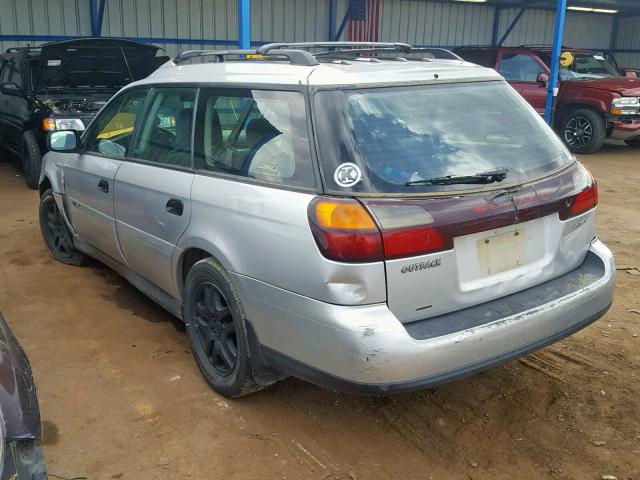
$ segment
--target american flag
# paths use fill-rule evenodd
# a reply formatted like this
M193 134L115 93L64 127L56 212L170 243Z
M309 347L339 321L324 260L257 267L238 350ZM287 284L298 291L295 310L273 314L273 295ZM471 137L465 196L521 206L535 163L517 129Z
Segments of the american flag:
M378 30L379 22L379 0L350 0L349 11L349 21L347 35L347 41L373 42L377 42L379 38Z

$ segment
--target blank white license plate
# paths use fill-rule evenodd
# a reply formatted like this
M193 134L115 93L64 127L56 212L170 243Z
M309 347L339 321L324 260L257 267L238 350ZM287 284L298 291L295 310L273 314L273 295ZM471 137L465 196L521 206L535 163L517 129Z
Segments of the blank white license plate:
M525 233L522 229L512 231L497 235L485 237L477 241L477 249L479 262L481 270L488 275L492 275L512 269L516 268L520 265L523 254Z

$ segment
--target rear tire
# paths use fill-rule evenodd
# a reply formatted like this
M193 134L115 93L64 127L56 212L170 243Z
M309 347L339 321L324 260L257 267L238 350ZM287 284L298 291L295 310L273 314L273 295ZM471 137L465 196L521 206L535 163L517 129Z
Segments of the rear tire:
M636 137L625 140L625 143L629 146L633 148L640 148L640 136L638 137Z
M74 247L73 242L73 237L67 226L57 205L54 198L52 189L48 189L41 195L39 214L40 226L45 243L53 257L59 262L70 265L79 266L84 263L85 256Z
M21 151L21 160L23 173L28 186L33 189L37 189L40 176L42 157L36 136L33 131L26 131L23 136Z
M250 363L250 347L248 339L245 314L238 294L228 274L220 264L210 257L196 263L188 273L185 284L185 320L187 333L196 363L205 379L215 391L229 398L237 398L264 388L254 381Z
M587 154L595 152L601 148L606 136L605 121L599 114L592 110L585 108L577 108L568 112L564 117L561 123L560 130L560 136L571 152L579 154Z

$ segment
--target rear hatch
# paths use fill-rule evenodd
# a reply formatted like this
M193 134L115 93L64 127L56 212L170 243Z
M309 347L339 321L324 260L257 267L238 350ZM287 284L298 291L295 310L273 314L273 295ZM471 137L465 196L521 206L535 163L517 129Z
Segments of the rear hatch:
M314 103L317 133L327 194L352 198L365 207L377 225L383 252L378 258L358 258L362 261L385 261L388 306L402 322L410 322L476 305L537 285L572 270L582 263L594 235L593 210L597 196L595 182L525 101L506 82L487 82L322 91L315 93Z

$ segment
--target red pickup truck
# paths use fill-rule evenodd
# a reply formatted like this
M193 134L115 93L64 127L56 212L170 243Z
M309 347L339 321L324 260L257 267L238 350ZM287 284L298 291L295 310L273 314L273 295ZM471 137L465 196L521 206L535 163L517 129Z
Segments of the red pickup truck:
M560 67L560 81L553 127L573 153L591 153L600 149L605 138L621 139L632 147L640 148L640 78L624 77L602 56L590 51L575 49L562 49L569 53L570 65ZM453 51L467 61L496 69L540 114L544 114L547 93L546 84L548 80L551 51L550 47L523 46L519 47L459 47Z

